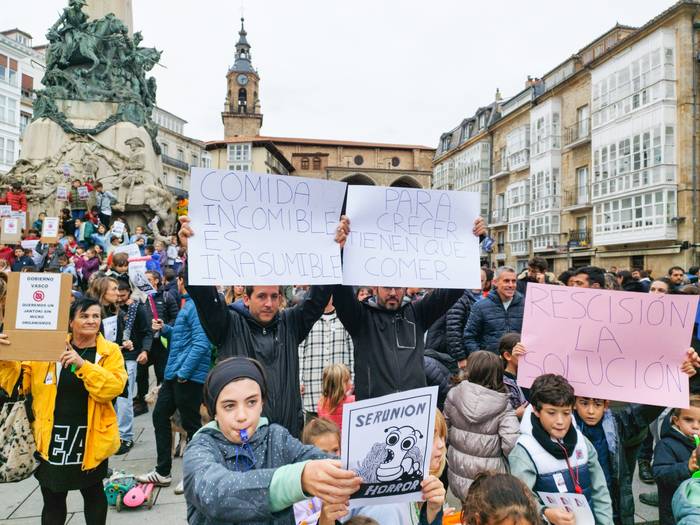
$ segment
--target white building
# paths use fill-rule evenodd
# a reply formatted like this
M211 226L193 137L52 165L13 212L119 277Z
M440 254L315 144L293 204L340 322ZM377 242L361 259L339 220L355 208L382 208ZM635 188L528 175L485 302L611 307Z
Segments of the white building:
M659 29L592 71L592 140L593 162L592 187L593 219L593 243L598 246L677 239L677 225L675 221L677 204L678 163L676 153L676 128L677 112L675 56L676 37L671 29Z
M44 47L32 47L32 36L18 29L0 32L0 173L5 173L10 170L19 156L21 135L32 118L33 90L40 88L40 81L44 72Z

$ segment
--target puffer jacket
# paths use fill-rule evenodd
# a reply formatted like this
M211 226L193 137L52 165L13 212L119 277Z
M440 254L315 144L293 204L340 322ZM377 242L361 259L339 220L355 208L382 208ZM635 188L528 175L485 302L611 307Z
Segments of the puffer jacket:
M82 381L89 394L87 404L87 427L82 465L82 470L90 470L95 468L103 461L111 456L119 449L120 443L116 413L112 402L123 392L127 379L127 375L122 354L118 346L98 335L96 345L96 363L86 362L75 373ZM70 370L62 370L56 362L14 361L0 361L0 388L8 393L12 392L21 372L23 373L22 387L25 394L31 393L34 418L32 429L38 454L44 459L48 460L57 394L57 387L61 373L70 374Z
M437 407L442 411L444 407L444 403L449 392L453 385L450 378L457 373L456 363L447 355L434 350L428 347L425 351L424 358L424 364L427 386L439 386Z
M464 331L464 346L467 356L475 351L484 350L498 353L498 344L501 337L508 332L521 332L525 302L523 296L516 291L507 311L504 307L500 297L495 289L490 292L486 298L473 305L470 316Z
M257 322L243 304L235 303L229 308L214 286L198 286L188 285L187 290L196 306L200 321L210 341L218 348L218 360L233 356L242 356L254 358L261 362L267 374L268 395L262 412L272 422L284 426L296 437L300 435L303 424L302 403L299 380L299 356L298 347L321 316L329 300L332 288L328 286L313 286L300 305L280 311L270 323L264 326Z
M448 475L449 485L454 494L463 501L473 480L477 474L485 471L508 472L507 456L515 446L520 434L520 424L513 409L510 407L508 395L463 380L461 383L450 390L445 403L445 415L448 425L448 452L447 456L449 467Z
M435 289L417 302L405 302L396 310L388 310L379 305L373 297L360 303L355 297L351 286L337 285L333 288L333 301L339 318L352 338L354 346L355 394L358 401L426 386L426 380L423 361L424 353L424 336L427 329L452 306L462 294L461 289Z
M672 507L673 515L677 525L700 525L700 479L688 479L681 484L674 494L672 501Z
M183 473L184 489L187 502L187 517L189 525L222 525L226 524L293 525L295 521L292 504L307 498L301 490L300 476L306 460L324 459L330 457L313 446L305 445L293 438L287 430L277 424L268 425L267 418L261 418L257 428L246 446L235 445L226 438L214 421L199 430L188 445L183 460ZM282 484L276 476L282 475L282 468L286 478L297 476L298 498L291 494L280 494L277 489Z
M446 315L446 333L447 351L456 362L467 358L464 348L464 329L471 312L472 307L481 297L475 294L470 290L465 290L463 294L448 311Z
M22 191L16 192L12 191L8 191L4 198L0 199L0 203L5 204L11 206L11 211L27 211L27 200L26 193Z
M206 334L200 322L194 303L185 295L186 302L176 318L171 335L170 351L165 371L165 380L182 379L203 384L209 371L211 360L210 350L211 346Z

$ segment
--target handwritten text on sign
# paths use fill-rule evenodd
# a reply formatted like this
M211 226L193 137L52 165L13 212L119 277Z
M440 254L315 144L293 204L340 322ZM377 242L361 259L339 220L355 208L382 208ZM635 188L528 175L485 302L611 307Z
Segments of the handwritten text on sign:
M527 353L518 362L518 384L529 388L535 378L544 373L553 373L565 376L580 396L676 407L688 407L688 378L679 368L685 357L685 351L689 346L698 300L698 296L662 295L545 285L529 283L527 291L522 337Z
M385 187L349 186L346 212L351 222L351 232L344 251L343 282L350 285L409 286L457 288L480 288L480 278L478 238L472 234L474 220L479 214L479 196L475 193Z
M324 284L341 282L342 274L339 248L334 238L344 196L346 184L340 182L294 177L194 168L192 172L189 212L195 234L189 241L189 284L291 284L295 283Z

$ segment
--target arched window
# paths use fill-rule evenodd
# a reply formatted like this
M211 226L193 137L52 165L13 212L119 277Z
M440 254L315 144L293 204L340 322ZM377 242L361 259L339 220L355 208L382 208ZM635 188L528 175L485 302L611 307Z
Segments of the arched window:
M239 114L240 112L244 113L247 113L247 92L245 88L240 88L238 92L238 98Z

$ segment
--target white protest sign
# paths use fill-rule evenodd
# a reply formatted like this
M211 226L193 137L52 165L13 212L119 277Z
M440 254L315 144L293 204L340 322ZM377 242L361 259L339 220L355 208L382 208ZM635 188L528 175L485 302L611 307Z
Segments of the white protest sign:
M575 525L595 525L595 520L591 509L584 494L564 493L559 493L537 492L545 506L549 508L561 508L575 515Z
M24 249L34 250L39 242L39 239L30 239L26 240L22 240L20 243L21 247Z
M84 201L88 200L89 196L89 190L87 186L78 186L77 191L79 199Z
M478 239L472 232L475 219L479 216L480 205L478 193L367 186L349 186L346 213L350 220L350 235L344 248L343 261L343 283L347 285L398 286L414 286L432 288L459 288L480 289L480 256Z
M428 476L431 458L438 387L426 387L343 405L341 459L344 468L355 471L363 480L360 488L350 499L350 506L374 505L406 501L419 501L421 497L421 481Z
M116 342L118 333L118 326L117 315L102 319L102 323L104 331L104 336L107 340L112 342Z
M149 281L145 273L147 270L146 265L146 261L150 259L150 257L144 257L133 260L130 257L128 271L129 277L134 286L146 294L151 294L157 292L155 290Z
M42 237L58 237L59 222L59 218L55 217L47 217L43 220L42 227L42 231L41 233Z
M19 277L19 283L18 304L15 329L41 330L58 330L58 315L61 296L61 274L53 273L22 273Z
M67 201L68 199L68 188L64 186L58 186L56 189L56 196L57 200L62 200Z
M19 220L16 218L8 218L3 221L3 225L2 232L9 235L15 235L19 233Z
M339 246L334 242L335 231L340 215L346 184L340 182L306 178L193 168L189 205L189 214L195 235L188 242L189 283L195 285L218 284L251 284L270 285L299 283L310 284L341 283L342 273Z
M0 217L7 217L11 216L12 210L11 206L9 205L0 205Z
M126 245L120 245L115 248L112 253L114 254L119 253L127 253L129 260L138 258L142 257L138 244L128 244Z
M119 221L114 221L112 225L111 230L114 235L118 237L120 237L124 234L125 225L123 222Z

